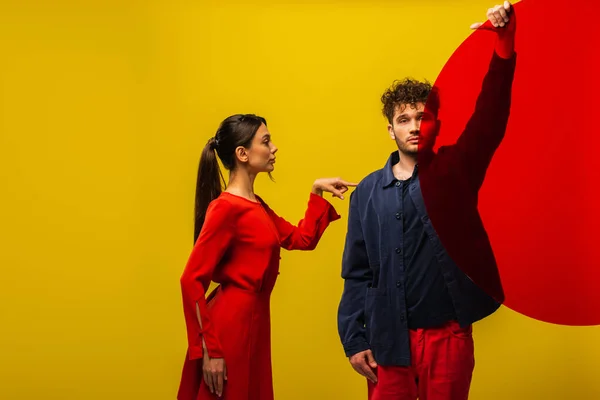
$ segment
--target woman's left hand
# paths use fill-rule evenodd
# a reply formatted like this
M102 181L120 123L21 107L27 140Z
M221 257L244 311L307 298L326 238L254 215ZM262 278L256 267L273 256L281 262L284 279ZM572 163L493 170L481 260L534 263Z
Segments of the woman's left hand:
M350 187L356 187L357 184L348 182L338 177L339 178L321 178L316 180L313 185L312 193L322 196L323 192L329 192L333 194L333 197L337 197L343 200L344 198L343 194L348 191Z

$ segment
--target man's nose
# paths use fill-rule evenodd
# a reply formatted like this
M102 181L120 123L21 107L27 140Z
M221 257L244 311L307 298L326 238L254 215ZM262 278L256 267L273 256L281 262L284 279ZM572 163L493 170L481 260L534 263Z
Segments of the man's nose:
M418 135L420 131L420 127L421 123L420 121L414 121L411 126L410 129L411 134L413 134Z

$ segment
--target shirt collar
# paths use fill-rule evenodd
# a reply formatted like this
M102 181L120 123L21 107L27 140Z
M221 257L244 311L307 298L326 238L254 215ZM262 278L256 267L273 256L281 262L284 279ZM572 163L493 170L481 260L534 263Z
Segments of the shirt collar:
M383 174L382 183L383 187L387 187L393 184L396 180L396 179L393 173L393 166L399 162L399 155L398 151L393 151L390 155L383 169Z
M393 166L399 162L400 158L398 151L393 151L390 155L383 169L383 177L381 182L384 188L389 187L397 181L393 173ZM425 159L420 161L430 161L433 156L433 152L428 152L422 156ZM418 164L416 164L411 179L413 179L417 176L418 170Z

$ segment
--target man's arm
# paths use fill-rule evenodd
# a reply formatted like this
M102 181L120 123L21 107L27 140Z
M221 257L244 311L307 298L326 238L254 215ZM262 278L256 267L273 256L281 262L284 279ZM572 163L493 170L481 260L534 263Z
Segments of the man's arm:
M457 142L457 147L465 162L466 170L473 187L477 190L481 187L488 167L494 154L504 137L510 112L512 87L516 62L516 55L514 50L516 25L516 19L514 11L507 1L504 6L498 6L488 11L488 23L494 26L497 36L493 55L490 62L488 71L482 83L482 89L478 97L474 112Z
M350 197L349 218L342 264L342 277L345 281L344 288L338 311L338 330L345 352L348 357L370 348L367 342L364 315L364 308L368 284L372 278L372 272L369 265L361 224L358 206L358 197L354 191Z
M342 263L342 277L345 281L344 288L338 311L338 329L345 353L354 369L360 374L376 384L377 380L374 370L377 366L366 337L365 318L365 308L366 292L373 275L370 267L363 234L358 204L358 196L354 191L350 197L350 206L348 228Z

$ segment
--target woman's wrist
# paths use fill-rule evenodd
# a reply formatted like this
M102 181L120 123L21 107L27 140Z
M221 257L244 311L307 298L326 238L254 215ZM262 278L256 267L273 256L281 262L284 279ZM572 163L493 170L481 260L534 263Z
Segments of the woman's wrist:
M311 192L312 193L316 195L321 196L323 195L323 191L318 185L314 184L313 184Z

